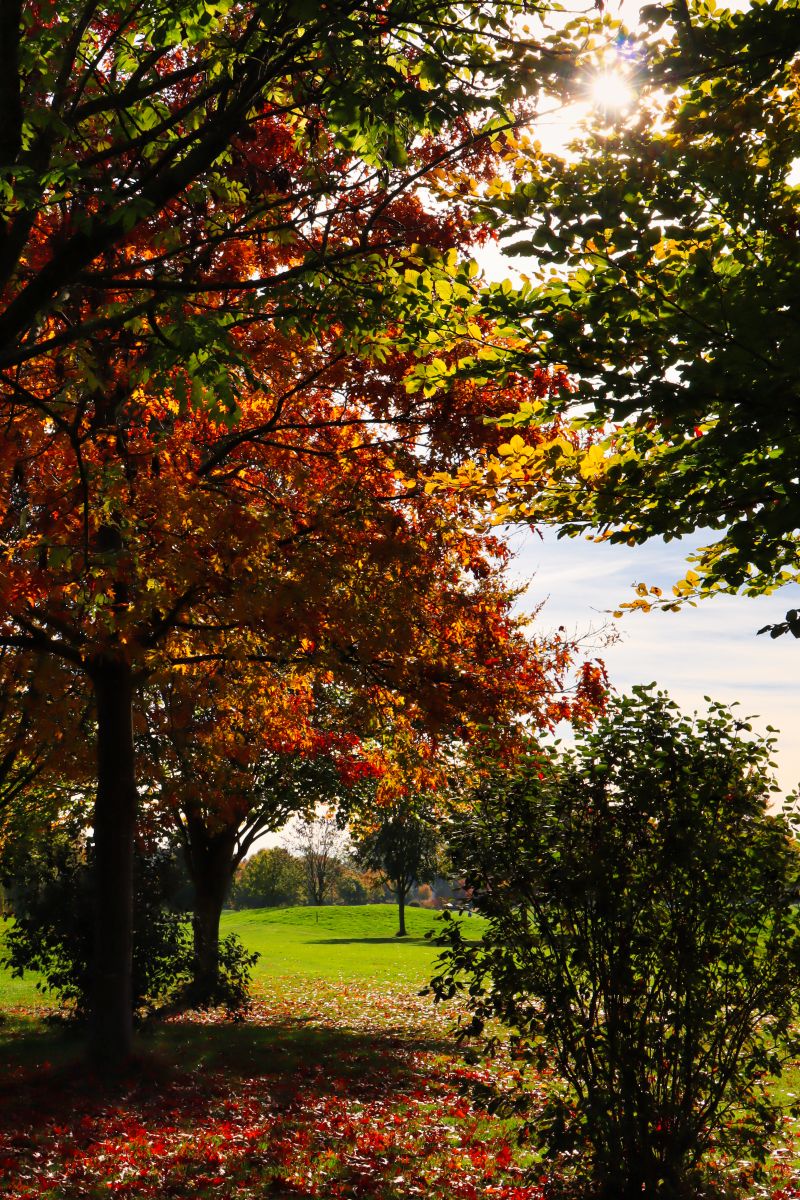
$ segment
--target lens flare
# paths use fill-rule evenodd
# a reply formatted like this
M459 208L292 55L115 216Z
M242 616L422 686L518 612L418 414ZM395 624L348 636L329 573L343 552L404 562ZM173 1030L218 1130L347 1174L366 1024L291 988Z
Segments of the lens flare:
M617 71L605 71L595 77L590 88L590 96L592 104L599 108L607 110L619 111L628 107L632 104L634 96L633 91L628 81L622 73Z

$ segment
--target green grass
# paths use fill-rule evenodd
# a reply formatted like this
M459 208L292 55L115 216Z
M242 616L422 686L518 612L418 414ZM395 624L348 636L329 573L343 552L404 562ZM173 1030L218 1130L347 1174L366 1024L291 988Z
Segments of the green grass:
M247 948L261 955L253 973L254 991L272 988L276 979L296 976L337 981L370 981L375 984L416 990L428 981L438 951L424 936L436 928L437 914L426 909L406 909L407 939L396 939L397 911L394 905L365 905L243 910L223 913L221 934L236 933ZM22 979L13 979L6 968L0 971L0 1010L53 1004L53 998L36 990L37 975L28 972ZM477 918L465 919L477 932L483 923Z
M254 971L254 982L266 984L272 979L289 975L370 982L417 989L429 979L438 950L424 935L437 927L436 913L421 909L409 909L406 913L407 938L396 939L397 915L395 907L387 904L366 906L247 910L223 914L222 935L235 932L247 947L260 953L261 957ZM477 930L481 922L474 918L470 922Z

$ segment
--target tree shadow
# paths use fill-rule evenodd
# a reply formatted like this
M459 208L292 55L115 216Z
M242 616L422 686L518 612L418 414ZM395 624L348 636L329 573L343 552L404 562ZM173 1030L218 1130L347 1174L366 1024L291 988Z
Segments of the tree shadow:
M319 938L307 943L313 945L368 945L389 944L397 946L411 946L435 948L435 944L429 939L419 938L411 936L401 936L393 935L388 937L344 938Z
M272 1080L279 1088L301 1076L313 1076L320 1095L347 1085L362 1098L385 1093L391 1081L402 1086L406 1079L409 1058L420 1052L444 1054L452 1050L452 1043L442 1036L412 1035L401 1026L362 1030L316 1024L314 1016L274 1019L266 1023L250 1021L211 1023L186 1018L153 1023L137 1033L134 1059L129 1072L113 1086L90 1074L83 1064L84 1034L79 1026L60 1023L60 1027L44 1027L33 1021L16 1023L14 1038L0 1043L0 1130L16 1124L23 1108L33 1107L42 1119L63 1117L78 1095L99 1098L116 1092L130 1095L142 1087L162 1087L168 1091L173 1083L191 1075L207 1082L222 1074L229 1081Z
M372 1113L384 1114L428 1090L431 1064L452 1051L452 1043L423 1029L328 1027L326 1018L270 1014L269 1020L215 1023L186 1018L157 1024L137 1034L137 1061L113 1089L82 1070L80 1029L41 1030L41 1024L17 1022L16 1037L0 1045L0 1180L21 1180L28 1189L7 1194L57 1196L63 1200L98 1194L106 1185L135 1200L155 1189L162 1196L206 1195L280 1197L297 1200L323 1195L399 1200L392 1145L379 1146L374 1166L365 1167L365 1138L371 1138ZM311 1187L297 1168L298 1153L309 1159L305 1171L333 1171L339 1189L324 1193ZM36 1181L44 1163L55 1191Z

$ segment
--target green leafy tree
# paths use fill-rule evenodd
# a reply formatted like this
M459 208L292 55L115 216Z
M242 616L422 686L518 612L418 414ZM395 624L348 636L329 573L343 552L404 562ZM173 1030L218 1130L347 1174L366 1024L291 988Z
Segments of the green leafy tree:
M258 851L241 864L235 875L231 891L231 901L237 907L266 907L289 906L300 903L304 895L305 873L304 864L283 847L272 847Z
M439 867L439 847L437 834L430 816L409 804L400 802L384 810L373 811L369 825L358 833L355 840L355 858L361 865L377 872L396 897L398 908L398 937L406 937L405 908L408 897L415 884L433 882Z
M526 355L563 363L574 383L549 412L566 419L550 436L525 436L525 427L548 420L546 404L507 419L522 437L506 446L498 495L505 514L555 523L568 536L590 531L613 542L637 543L710 529L717 538L691 556L691 569L668 596L642 585L632 607L669 607L718 591L760 594L800 579L797 461L800 456L800 367L798 233L800 229L800 112L796 58L800 45L800 16L796 0L758 0L741 8L677 0L646 6L639 31L627 32L607 16L577 23L555 39L565 66L564 97L583 98L592 76L606 70L626 71L633 93L630 107L618 113L596 108L568 157L531 156L511 194L493 201L496 219L511 251L535 258L537 278L506 302L509 315L537 331ZM796 611L771 630L800 634Z
M565 1164L574 1163L587 1193L611 1200L695 1196L703 1185L703 1161L712 1145L763 1163L781 1112L780 1101L765 1085L797 1051L796 1025L800 979L800 927L794 902L798 860L786 819L768 813L770 743L747 736L750 726L716 703L705 718L688 719L665 694L640 688L614 702L594 730L580 730L574 752L541 752L511 776L495 776L480 786L471 812L454 828L454 853L488 925L481 942L463 941L458 921L445 922L445 952L433 987L440 998L462 993L474 1013L470 1033L498 1016L525 1051L555 1067L560 1080L532 1131Z

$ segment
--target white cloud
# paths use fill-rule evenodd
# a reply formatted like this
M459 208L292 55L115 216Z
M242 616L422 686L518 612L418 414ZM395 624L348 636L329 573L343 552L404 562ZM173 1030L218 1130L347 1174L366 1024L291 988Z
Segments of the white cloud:
M770 597L756 599L723 596L677 613L633 613L615 623L621 640L599 651L605 660L614 686L623 691L636 683L658 682L685 710L704 709L703 696L729 703L739 701L744 715L759 715L755 725L762 733L769 724L781 731L778 744L778 779L787 792L800 781L800 692L796 684L800 649L790 636L774 640L755 634L762 625L782 619L786 609L797 603L798 588L786 588ZM642 581L667 588L685 572L685 555L704 540L702 536L667 544L656 541L634 548L563 539L546 530L543 539L524 530L509 531L509 541L517 553L512 568L513 577L529 585L519 607L530 608L547 598L538 622L544 630L563 625L570 633L598 626L621 601L631 598L631 584Z

